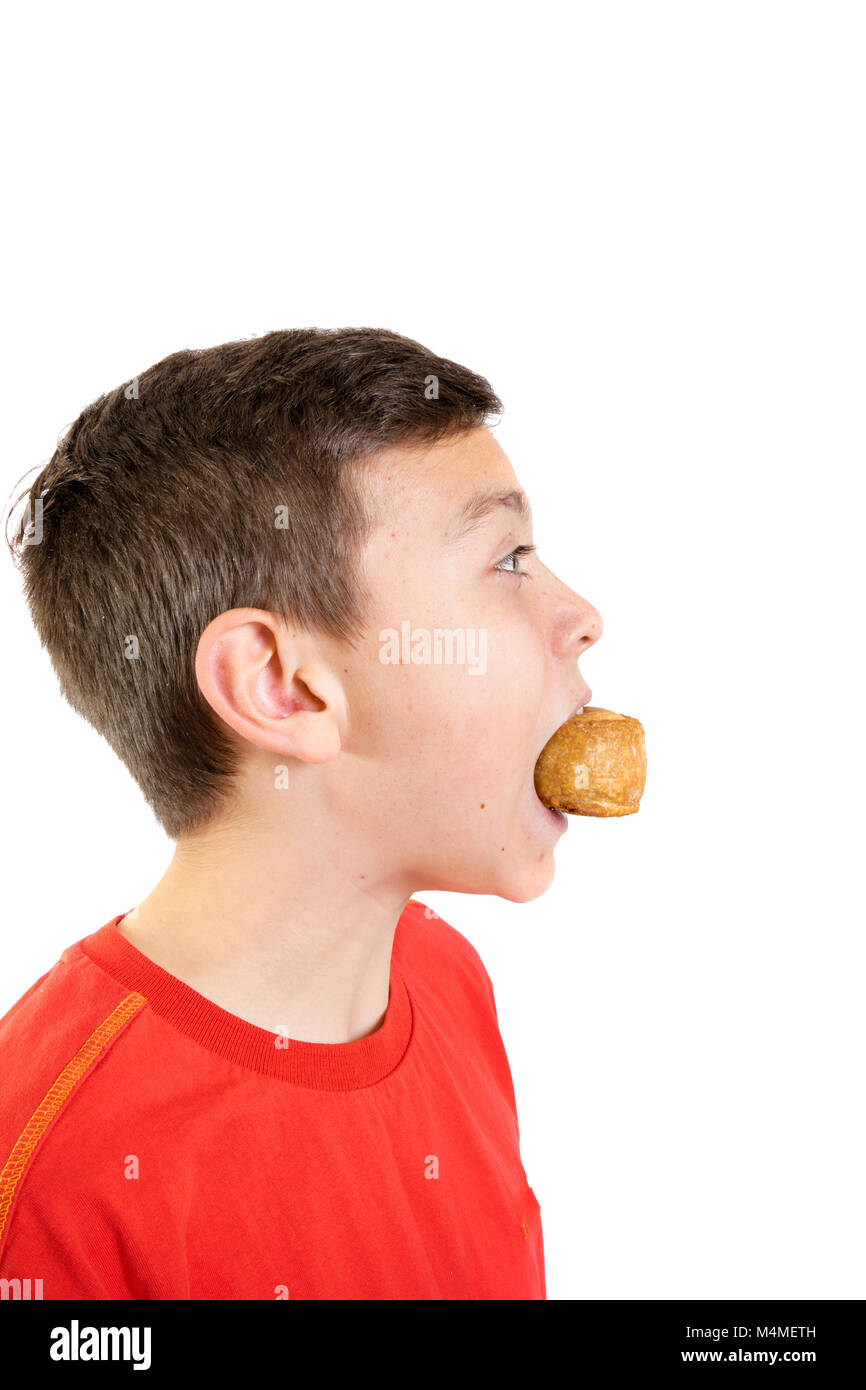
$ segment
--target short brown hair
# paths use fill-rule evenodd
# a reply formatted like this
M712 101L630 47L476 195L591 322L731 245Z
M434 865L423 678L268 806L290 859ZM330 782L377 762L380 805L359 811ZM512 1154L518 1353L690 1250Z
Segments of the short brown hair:
M66 699L107 741L130 770L167 835L175 839L209 823L224 805L239 765L239 747L218 727L197 683L194 665L199 636L217 614L240 606L274 611L307 631L321 631L355 644L364 631L369 594L358 578L362 547L377 523L355 466L389 447L429 445L485 424L503 408L486 379L395 332L371 328L280 330L206 349L177 351L87 406L59 441L58 448L30 487L10 548L23 575L25 597ZM138 641L139 660L127 659L129 637ZM36 544L33 530L40 500L42 534Z

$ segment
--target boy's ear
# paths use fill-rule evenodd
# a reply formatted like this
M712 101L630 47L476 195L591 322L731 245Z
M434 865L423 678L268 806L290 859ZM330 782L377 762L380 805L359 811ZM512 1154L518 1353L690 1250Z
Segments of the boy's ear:
M339 753L346 704L342 687L315 649L315 638L292 630L276 615L260 609L242 608L225 611L212 621L201 635L196 652L195 673L203 696L222 721L249 743L312 763L324 763Z

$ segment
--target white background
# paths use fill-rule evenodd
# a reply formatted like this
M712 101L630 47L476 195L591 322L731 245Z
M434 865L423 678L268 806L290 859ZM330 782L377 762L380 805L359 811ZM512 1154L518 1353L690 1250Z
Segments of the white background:
M862 550L864 441L864 7L845 3L609 3L55 6L16 10L0 82L6 191L2 364L5 491L48 460L60 434L86 404L170 352L294 326L385 326L486 374L506 405L497 435L532 500L541 558L603 612L605 635L581 664L597 703L640 717L646 729L650 773L640 814L620 821L570 819L550 891L528 905L449 894L420 895L477 946L492 978L517 1094L524 1165L542 1208L550 1299L864 1298L864 1279ZM68 946L147 895L173 851L115 754L65 705L30 624L9 555L0 570L4 626L5 900L0 1013Z

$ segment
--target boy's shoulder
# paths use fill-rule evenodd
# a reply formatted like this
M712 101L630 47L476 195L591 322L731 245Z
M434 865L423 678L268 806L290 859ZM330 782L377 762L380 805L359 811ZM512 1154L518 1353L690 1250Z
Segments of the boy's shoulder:
M141 995L128 989L92 964L78 942L66 948L55 964L32 984L0 1020L0 1069L4 1077L3 1102L0 1106L0 1154L6 1156L21 1148L29 1149L25 1159L39 1143L77 1085L104 1057L147 1000Z

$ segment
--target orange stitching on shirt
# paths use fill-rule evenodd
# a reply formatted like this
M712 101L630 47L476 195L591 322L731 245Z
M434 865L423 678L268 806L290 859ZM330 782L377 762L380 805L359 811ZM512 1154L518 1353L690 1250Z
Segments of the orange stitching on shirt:
M113 1011L94 1031L73 1058L69 1061L45 1095L21 1133L0 1175L0 1247L2 1243L8 1216L20 1181L38 1143L51 1121L87 1070L95 1062L116 1033L147 1001L144 995L133 992L120 1002Z

